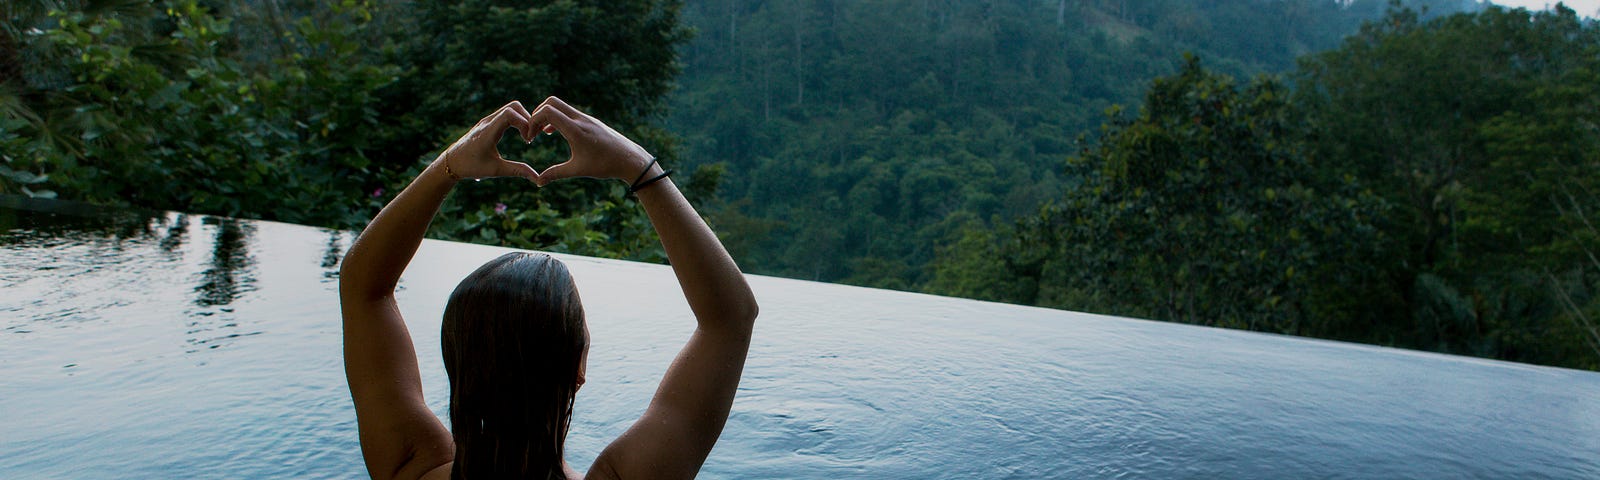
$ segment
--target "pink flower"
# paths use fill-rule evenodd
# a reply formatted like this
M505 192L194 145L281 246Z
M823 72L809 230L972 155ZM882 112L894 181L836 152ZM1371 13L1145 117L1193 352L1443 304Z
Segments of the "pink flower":
M372 191L371 196L373 198L377 198L382 197L384 193L384 188L380 187Z
M505 204L501 203L497 203L494 210L496 214L505 214L508 208Z

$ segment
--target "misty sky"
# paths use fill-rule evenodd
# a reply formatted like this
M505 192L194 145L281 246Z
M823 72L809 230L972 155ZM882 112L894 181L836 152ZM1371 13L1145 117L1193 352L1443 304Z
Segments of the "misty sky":
M1550 0L1490 0L1494 4L1511 7L1523 7L1533 10L1542 10L1561 2ZM1563 2L1580 15L1593 17L1600 13L1600 0L1567 0Z

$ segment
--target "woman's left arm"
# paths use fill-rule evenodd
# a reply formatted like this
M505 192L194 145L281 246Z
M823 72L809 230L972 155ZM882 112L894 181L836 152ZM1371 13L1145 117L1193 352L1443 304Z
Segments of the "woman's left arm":
M529 114L520 103L514 101L482 120L434 161L373 219L350 248L340 269L340 296L343 321L345 369L357 415L361 447L370 474L374 479L415 478L453 460L453 442L447 429L429 410L423 397L417 359L412 340L393 296L397 282L414 255L428 227L448 192L459 179L517 175L535 181L539 175L528 165L503 159L495 147L507 128L516 128L526 141L536 133L529 124Z

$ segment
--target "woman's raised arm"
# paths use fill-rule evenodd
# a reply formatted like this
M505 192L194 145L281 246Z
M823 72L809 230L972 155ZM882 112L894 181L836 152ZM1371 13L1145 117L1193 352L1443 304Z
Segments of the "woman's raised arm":
M483 120L436 159L372 220L346 255L340 269L340 289L346 374L357 415L362 450L370 475L375 479L414 478L453 460L454 450L450 433L427 407L423 397L416 354L408 331L394 299L394 287L417 250L428 227L450 189L459 179L517 175L535 181L538 176L529 165L503 160L495 147L507 128L517 128L526 141L535 135L523 106L514 101Z
M750 287L725 248L651 156L639 146L596 119L551 96L531 114L533 125L560 131L572 147L573 159L543 171L538 181L542 184L568 177L614 178L642 186L636 193L658 233L680 285L697 320L697 328L669 368L644 415L599 455L588 475L593 478L693 478L712 449L728 417L749 348L753 325L759 310Z

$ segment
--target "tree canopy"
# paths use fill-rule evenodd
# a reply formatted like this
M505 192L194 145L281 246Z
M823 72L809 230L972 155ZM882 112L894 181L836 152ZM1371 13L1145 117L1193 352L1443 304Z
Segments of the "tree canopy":
M681 51L685 68L666 123L682 138L683 164L727 163L719 206L710 213L743 265L755 272L881 287L916 289L931 279L935 245L954 236L967 220L1009 219L1025 214L1071 181L1058 165L1078 149L1077 137L1095 127L1109 107L1137 104L1150 80L1179 70L1184 52L1193 52L1224 73L1244 75L1291 69L1297 56L1330 48L1385 10L1382 1L1287 0L1220 2L1185 0L938 1L884 0L866 2L709 0L687 4L682 19L699 33ZM1471 1L1422 1L1434 15L1479 8Z
M1537 13L1497 8L1426 20L1410 9L1396 8L1333 50L1303 58L1289 82L1263 76L1240 88L1230 77L1207 71L1192 56L1180 73L1154 81L1135 117L1113 112L1098 138L1066 162L1068 185L1036 212L996 229L975 221L939 250L928 289L934 292L1175 321L1331 338L1590 369L1600 368L1600 336L1595 328L1596 234L1589 213L1600 207L1596 118L1600 28L1566 9Z
M277 1L245 2L84 0L7 4L5 29L0 29L0 56L11 60L0 83L1 192L351 228L360 227L440 149L485 114L512 100L536 102L551 94L565 94L670 159L674 152L670 136L656 126L677 67L675 48L689 37L674 0L497 2L477 0L407 3ZM467 185L448 205L432 236L608 256L658 258L660 254L641 212L626 206L621 187L595 183L545 194L526 184L489 182ZM563 157L562 147L547 141L529 148L508 140L501 150L522 159Z
M0 192L348 228L359 228L441 148L484 114L511 100L563 95L632 136L672 167L747 272L1407 347L1580 368L1600 369L1600 218L1600 26L1564 7L1536 13L1460 0L870 0L586 0L405 2L31 0L4 4L0 46ZM430 231L434 237L612 257L660 260L647 220L613 181L542 191L516 181L464 183ZM501 152L542 167L566 155L560 141L505 142Z

